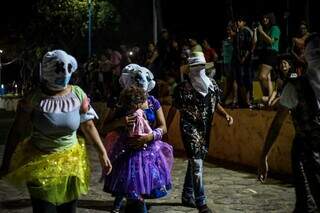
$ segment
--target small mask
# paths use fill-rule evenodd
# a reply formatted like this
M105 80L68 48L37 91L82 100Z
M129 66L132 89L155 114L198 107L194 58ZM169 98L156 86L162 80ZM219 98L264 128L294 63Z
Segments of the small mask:
M133 84L139 87L144 89L146 92L150 92L155 86L154 76L153 75L151 71L144 67L142 67L136 64L128 64L122 71L119 81L122 87L125 88L132 85Z

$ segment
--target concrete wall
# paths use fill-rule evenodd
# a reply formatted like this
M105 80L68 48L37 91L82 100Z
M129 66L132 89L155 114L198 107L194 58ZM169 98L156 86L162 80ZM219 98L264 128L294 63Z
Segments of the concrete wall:
M242 109L235 110L227 110L229 114L233 116L234 120L234 125L229 128L225 120L225 119L216 114L213 120L213 127L211 131L209 154L210 157L224 161L233 162L243 165L253 167L257 167L260 155L267 132L274 116L276 112L270 111ZM290 116L288 116L280 131L280 133L272 149L268 159L270 171L281 174L291 174L291 147L294 136L294 128ZM183 149L183 145L181 141L179 126L179 113L177 113L175 117L172 125L168 131L169 141L174 147L174 148L179 150ZM166 115L170 106L163 106L164 111Z

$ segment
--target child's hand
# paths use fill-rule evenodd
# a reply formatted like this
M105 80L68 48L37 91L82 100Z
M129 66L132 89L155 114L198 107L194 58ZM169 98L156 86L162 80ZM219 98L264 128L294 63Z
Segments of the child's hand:
M106 153L104 154L99 155L100 164L101 164L103 172L107 175L109 175L111 173L112 169L112 165Z
M152 140L152 134L147 134L149 135L140 136L136 136L132 137L127 141L127 145L129 149L134 150L138 150L146 147L148 142Z
M122 117L121 122L123 126L129 126L133 125L136 119L136 116L134 115L130 115Z
M233 124L233 117L228 114L226 114L226 119L228 123L229 127L230 126Z

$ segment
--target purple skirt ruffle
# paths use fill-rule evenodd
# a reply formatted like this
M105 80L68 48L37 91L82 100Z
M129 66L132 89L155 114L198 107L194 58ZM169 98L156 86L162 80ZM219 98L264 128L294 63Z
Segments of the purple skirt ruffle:
M105 176L104 191L111 193L115 196L124 196L131 199L152 198L157 198L165 196L171 188L171 171L173 164L173 151L172 146L160 140L149 143L146 148L136 151L128 151L125 146L126 136L122 135L118 135L114 132L106 138L105 143L113 168L110 175Z

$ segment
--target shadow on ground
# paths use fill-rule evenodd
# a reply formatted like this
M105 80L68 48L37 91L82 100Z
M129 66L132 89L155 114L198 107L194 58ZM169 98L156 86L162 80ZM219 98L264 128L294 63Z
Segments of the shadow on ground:
M78 208L88 209L95 210L111 211L112 209L113 202L112 201L108 201L88 200L79 200L78 203ZM21 209L32 206L31 205L31 200L29 199L19 199L15 200L11 200L5 201L0 202L1 208L2 209L12 210L17 209ZM147 202L147 208L149 209L156 206L182 206L181 203L173 202L174 203L165 202L161 203L151 202Z
M16 199L18 200L14 200L2 201L0 203L2 208L0 209L18 209L25 208L31 206L31 202L30 199Z

